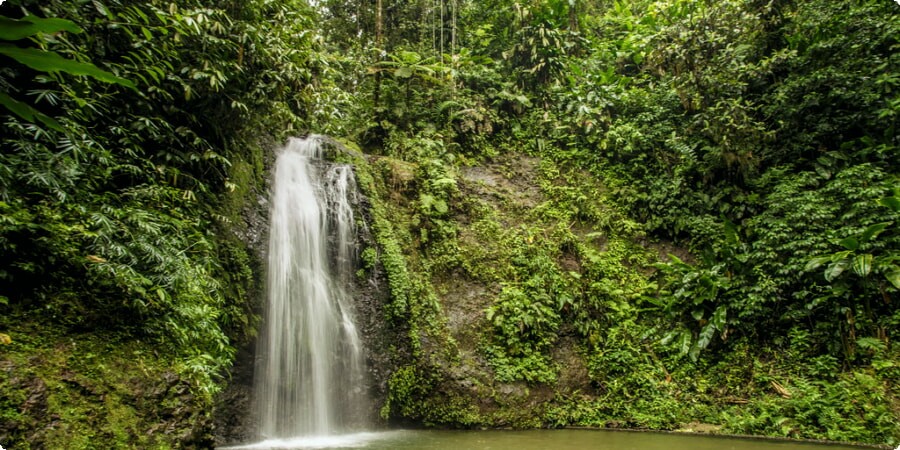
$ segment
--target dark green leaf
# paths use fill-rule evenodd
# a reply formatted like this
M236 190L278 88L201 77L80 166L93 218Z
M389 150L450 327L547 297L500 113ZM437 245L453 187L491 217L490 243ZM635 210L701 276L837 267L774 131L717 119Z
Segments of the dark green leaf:
M848 250L854 251L859 248L859 241L855 238L851 237L847 237L839 241L839 244Z
M885 222L872 225L867 228L863 232L860 238L860 242L867 242L872 239L876 237L888 227L892 222Z
M135 89L135 85L129 80L117 76L94 65L66 59L55 53L32 48L22 48L7 44L0 44L0 54L6 55L35 70L47 72L63 72L75 75L83 75L92 77L103 82L112 83Z
M24 120L34 123L36 120L42 122L50 128L57 131L63 131L63 127L53 118L38 111L29 105L12 98L5 93L0 92L0 103L9 110Z
M900 198L894 196L886 197L879 200L880 204L889 208L895 212L900 212Z
M724 222L724 229L726 240L730 245L736 245L740 244L740 241L738 233L737 226L732 222L726 219Z
M83 30L74 23L68 20L56 18L41 18L33 16L26 16L25 18L18 20L0 16L0 39L10 41L20 40L41 33L45 33L50 34L65 31L73 33L81 33Z

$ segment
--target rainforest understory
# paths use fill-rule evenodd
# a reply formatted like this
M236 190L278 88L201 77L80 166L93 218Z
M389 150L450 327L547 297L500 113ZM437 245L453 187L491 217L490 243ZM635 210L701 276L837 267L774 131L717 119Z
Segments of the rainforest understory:
M353 164L361 194L358 288L378 425L471 428L595 427L670 430L700 428L714 432L865 443L893 448L900 444L900 151L900 5L893 1L707 0L511 0L125 1L9 0L0 6L0 345L0 444L7 448L208 448L246 436L247 391L263 293L268 180L275 151L291 136L319 133L331 138L335 158Z

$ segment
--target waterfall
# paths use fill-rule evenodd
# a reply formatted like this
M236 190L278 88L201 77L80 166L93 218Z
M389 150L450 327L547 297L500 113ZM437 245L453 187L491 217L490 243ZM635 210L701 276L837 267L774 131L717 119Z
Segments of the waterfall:
M364 426L361 419L368 410L363 385L362 346L353 318L350 292L356 255L354 218L351 204L356 188L351 166L324 161L322 137L314 135L304 139L292 139L278 153L274 171L267 273L267 299L254 384L260 437L266 439L328 435L351 431Z

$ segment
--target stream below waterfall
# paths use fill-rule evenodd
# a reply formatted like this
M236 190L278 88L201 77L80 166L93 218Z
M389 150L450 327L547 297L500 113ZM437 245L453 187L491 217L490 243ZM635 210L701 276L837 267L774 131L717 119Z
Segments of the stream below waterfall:
M244 449L268 450L281 449L299 450L306 449L428 450L433 449L475 450L545 450L550 449L589 450L858 450L866 447L778 440L726 437L681 433L634 432L602 430L567 430L482 431L401 430L265 441L242 446L226 447L233 450Z

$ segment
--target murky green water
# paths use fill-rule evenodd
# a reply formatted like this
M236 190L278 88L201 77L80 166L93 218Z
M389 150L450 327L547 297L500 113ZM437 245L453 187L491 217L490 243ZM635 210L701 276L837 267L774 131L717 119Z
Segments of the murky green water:
M860 450L860 447L763 440L726 438L700 435L582 430L479 431L439 431L427 430L407 431L396 431L363 433L315 438L302 438L286 440L275 440L226 448L231 449L293 449L332 449L419 450L433 449L474 450L609 450Z

